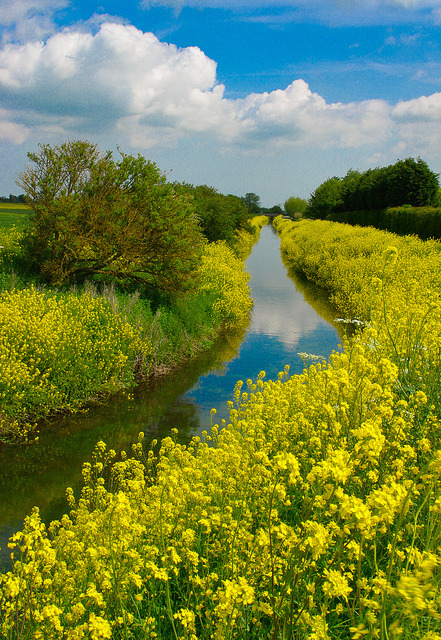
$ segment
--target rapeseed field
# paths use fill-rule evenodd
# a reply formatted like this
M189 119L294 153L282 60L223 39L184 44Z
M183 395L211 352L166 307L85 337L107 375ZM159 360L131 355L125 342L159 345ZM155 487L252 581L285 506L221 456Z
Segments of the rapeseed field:
M13 270L20 248L20 231L13 227L0 233L0 399L0 440L7 441L31 438L37 419L62 411L76 411L89 402L120 389L127 388L162 367L170 368L194 354L204 342L209 343L221 328L233 328L244 324L252 304L248 283L249 277L244 270L243 262L224 242L206 243L199 265L194 274L194 291L171 308L159 308L154 314L147 303L136 294L118 295L113 287L104 287L99 295L95 286L90 285L77 289L59 291L27 282Z
M92 462L83 466L84 487L80 497L67 489L70 512L46 528L36 508L26 519L23 531L14 535L9 544L15 560L13 570L0 576L0 628L4 638L92 639L121 638L171 640L330 640L391 639L441 640L440 542L441 524L440 362L441 306L439 282L440 244L327 222L277 222L285 262L328 290L342 312L344 321L361 327L340 352L292 377L286 368L276 380L266 381L263 370L254 381L238 382L230 406L230 422L217 425L185 446L176 443L174 433L160 443L145 444L142 432L131 453L118 456L99 441Z

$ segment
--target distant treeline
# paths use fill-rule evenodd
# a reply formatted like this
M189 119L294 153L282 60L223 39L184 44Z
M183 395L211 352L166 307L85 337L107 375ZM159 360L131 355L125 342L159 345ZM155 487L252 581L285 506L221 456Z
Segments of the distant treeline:
M20 194L19 196L16 196L12 194L8 195L10 196L0 196L0 201L1 203L22 204L26 204L26 198L24 194Z
M402 234L416 234L423 238L434 237L441 238L441 203L438 175L431 171L426 163L420 159L407 158L389 166L372 169L362 172L350 169L344 178L332 177L321 184L311 195L304 215L309 218L330 220L365 226L372 226Z
M363 210L372 210L409 205L415 207L439 205L439 190L438 175L432 172L423 160L409 158L388 166L372 169L362 172L350 169L344 178L333 177L318 186L311 195L305 214L310 218L325 218L336 212Z

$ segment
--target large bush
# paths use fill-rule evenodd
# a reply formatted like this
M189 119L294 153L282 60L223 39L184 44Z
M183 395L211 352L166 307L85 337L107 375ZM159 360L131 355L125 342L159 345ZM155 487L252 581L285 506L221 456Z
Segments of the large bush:
M225 241L230 245L234 244L236 230L247 228L249 231L248 222L253 215L245 202L237 196L220 194L215 188L204 185L195 186L185 183L175 185L179 192L185 194L191 198L193 207L198 219L203 234L210 242Z
M24 239L24 252L27 263L50 283L80 282L95 277L102 280L133 284L169 294L176 294L189 286L192 274L197 265L203 240L189 197L177 191L154 164L140 156L136 157L122 154L117 162L110 152L103 155L91 142L71 141L57 146L41 145L39 153L27 154L33 164L19 176L18 183L25 191L33 212L30 228Z
M292 196L284 202L284 208L286 213L290 218L295 219L295 217L301 217L305 212L308 204L306 200L299 197Z

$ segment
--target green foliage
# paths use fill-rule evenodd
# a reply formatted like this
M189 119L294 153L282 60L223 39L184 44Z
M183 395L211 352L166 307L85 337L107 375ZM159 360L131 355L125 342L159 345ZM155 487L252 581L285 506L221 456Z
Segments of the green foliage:
M382 229L381 224L384 219L384 214L385 210L375 209L373 210L365 210L334 212L328 218L333 221L347 224L363 226L370 226Z
M191 198L192 206L197 216L200 226L205 237L211 242L222 240L226 241L230 245L234 244L235 231L246 227L251 214L241 198L233 195L225 195L218 192L215 188L205 185L195 186L186 183L174 185L179 193L185 194Z
M389 207L398 206L406 203L416 207L435 205L439 187L438 175L432 172L426 163L419 158L416 160L409 158L403 161L400 161L388 168L391 174L389 182L390 186L389 195L390 200L387 204Z
M261 208L260 197L256 194L251 192L244 195L242 200L249 210L250 214L255 216L260 214L262 207Z
M417 207L434 204L438 188L438 182L437 175L432 172L424 161L410 158L385 167L373 169L362 173L350 171L343 180L344 184L343 202L340 210L377 209L399 206L406 204Z
M262 207L260 210L260 215L275 217L279 215L283 215L284 211L280 205L272 205L274 206L268 208Z
M410 205L403 205L400 207L392 207L385 209L366 210L335 212L330 217L331 221L362 226L371 226L380 229L389 231L401 235L409 235L414 234L425 240L431 238L441 238L441 207L413 207Z
M316 188L316 189L311 195L305 211L305 215L310 218L325 218L338 208L342 202L343 181L337 177L332 177L327 180Z
M307 215L312 218L325 218L332 214L350 211L362 211L382 209L400 206L407 204L413 207L430 206L437 206L439 199L439 190L438 175L432 172L426 163L420 159L407 158L387 167L371 169L361 172L350 169L344 178L332 178L318 187L309 200L307 211Z
M383 213L382 226L379 227L401 235L408 234L414 234L425 240L431 238L441 238L441 208L429 207L420 207L416 208L403 206L401 207L389 208Z
M16 196L12 194L11 193L8 197L4 196L0 196L0 203L10 203L15 205L18 204L25 204L26 202L26 198L24 194L20 194L19 196Z
M71 141L57 146L41 145L39 153L30 153L29 158L33 164L20 175L18 183L25 191L33 212L29 231L25 235L23 246L27 264L51 284L78 283L94 277L102 281L111 281L157 291L170 295L179 293L189 287L203 241L190 198L184 194L179 194L154 163L139 157L122 154L120 161L115 161L111 153L101 154L95 145L81 141Z
M308 201L299 197L292 196L284 202L284 208L287 215L293 220L296 216L299 217L304 214L308 205Z

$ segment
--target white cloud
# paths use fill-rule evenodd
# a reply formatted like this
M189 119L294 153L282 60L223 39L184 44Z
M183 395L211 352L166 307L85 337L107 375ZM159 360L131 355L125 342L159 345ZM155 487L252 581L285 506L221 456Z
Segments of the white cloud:
M28 137L30 132L28 128L22 124L13 121L7 111L0 109L0 140L5 140L17 145L23 144Z
M25 41L29 39L37 39L45 37L54 31L53 15L59 10L64 8L69 5L70 0L2 0L0 6L0 25L7 28L3 31L3 41L13 40L18 41Z
M362 0L295 0L239 0L141 0L140 6L148 9L154 6L163 6L171 8L178 14L184 7L199 8L214 8L230 10L245 14L244 19L260 22L267 22L276 25L284 22L297 21L308 19L316 23L339 24L383 24L404 22L427 21L431 13L433 22L438 21L441 0ZM277 13L273 13L246 16L247 12L263 9L273 9L277 9Z
M0 9L0 24L9 26L19 21L30 17L33 15L51 15L57 10L66 6L69 4L69 0L3 0Z
M392 116L399 121L412 121L419 120L423 122L430 121L436 121L441 124L441 93L435 93L429 96L422 96L418 98L407 101L401 101L396 105L392 111Z
M102 24L96 35L68 30L50 37L45 44L38 42L17 45L7 44L0 53L0 97L13 103L15 107L34 108L41 113L65 115L84 119L91 127L104 121L130 116L151 119L157 127L168 123L174 127L185 121L184 125L191 129L200 127L198 116L203 110L212 119L210 104L212 87L214 100L218 102L222 90L220 86L215 87L216 64L195 47L179 50L175 46L162 43L151 33L143 33L134 27L113 23Z
M237 112L247 124L242 133L243 138L258 145L267 140L280 146L304 146L315 144L323 148L335 146L358 147L384 141L388 137L390 124L389 108L386 102L379 100L371 100L358 103L339 103L329 104L318 94L312 92L304 80L298 79L285 89L261 94L251 94L245 99L237 101Z
M101 25L95 36L82 30L66 30L52 36L45 42L30 42L22 45L7 43L0 51L0 100L4 108L15 111L1 134L19 142L31 128L88 137L95 132L128 139L134 148L146 148L173 143L180 138L216 139L220 149L228 146L247 151L271 153L280 149L319 148L367 149L370 155L386 144L421 145L418 155L441 144L441 93L391 105L382 99L347 103L328 103L302 79L294 80L287 88L263 93L253 93L242 99L224 98L224 86L216 80L216 63L196 47L180 48L160 41L151 33L144 33L133 26L109 22ZM426 123L431 123L431 140L425 140Z

